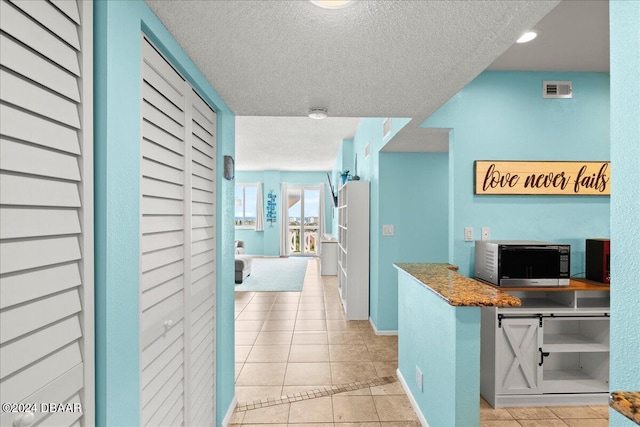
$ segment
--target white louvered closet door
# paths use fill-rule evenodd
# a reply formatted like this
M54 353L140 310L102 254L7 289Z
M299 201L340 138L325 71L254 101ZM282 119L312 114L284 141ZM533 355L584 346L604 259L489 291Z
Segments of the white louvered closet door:
M191 408L189 425L198 426L213 426L215 421L214 414L215 334L215 245L215 173L216 115L198 95L192 91L191 124L191 276L190 284L191 316L190 350L191 348L190 373Z
M2 402L37 404L25 407L30 413L0 412L0 425L77 426L94 424L93 222L92 21L91 3L70 1L2 1L0 5L0 349L0 396ZM72 403L62 412L52 412L40 403Z
M210 426L214 425L215 316L215 113L144 37L143 39L141 173L141 262L140 299L141 379L142 425L154 426L167 425Z

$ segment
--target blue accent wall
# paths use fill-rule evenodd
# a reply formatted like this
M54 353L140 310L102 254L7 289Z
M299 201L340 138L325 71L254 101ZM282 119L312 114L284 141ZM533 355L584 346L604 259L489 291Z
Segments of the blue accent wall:
M447 258L448 178L448 158L446 153L403 153L381 152L385 144L410 121L405 118L392 118L390 134L383 138L383 118L366 118L361 120L353 140L344 140L334 169L335 174L342 170L354 171L356 154L358 159L358 174L362 179L370 182L370 317L378 332L390 332L398 330L398 288L397 277L393 262L445 262ZM382 224L394 225L394 236L382 236ZM370 153L365 159L365 148L368 144Z
M407 119L393 119L391 136L382 139L383 118L363 118L351 144L345 140L335 168L351 169L354 155L358 154L358 172L362 179L371 181L370 317L378 330L397 330L397 292L391 264L421 255L427 261L447 261L460 266L460 273L470 275L474 267L474 244L463 240L463 227L472 226L478 239L483 225L491 228L491 239L525 239L564 242L572 245L571 274L578 275L584 271L586 237L609 237L609 196L474 196L473 191L473 160L609 160L609 75L605 73L509 72L488 71L481 74L423 123L423 127L450 128L450 150L447 156L412 153L404 157L383 157L390 154L379 150L407 123ZM402 238L403 244L398 246L396 238L380 235L383 223L405 228L406 217L402 214L412 211L423 212L424 221L415 227L415 234ZM543 80L572 80L573 99L542 99ZM395 178L403 175L405 193L416 196L399 198ZM364 147L370 143L370 156L364 160ZM416 242L428 242L427 250L421 250ZM392 205L402 207L394 213ZM443 216L448 220L441 226Z
M612 189L611 216L611 305L611 357L610 390L640 391L640 334L637 329L640 322L640 112L640 2L611 1L610 9L611 104L611 155L614 171ZM630 427L636 425L615 411L611 411L609 424L613 427Z
M281 213L283 198L281 194L281 183L286 182L290 185L323 185L325 194L325 233L332 234L333 220L332 216L333 212L329 189L326 184L327 180L326 172L322 171L308 172L278 171L272 170L268 171L235 171L235 183L250 183L263 182L263 200L265 204L265 214L266 208L267 195L272 189L276 196L276 204L277 220L273 225L265 221L264 226L264 231L257 231L253 229L235 229L235 239L245 241L246 253L253 255L274 256L279 256Z
M568 243L572 247L571 270L572 275L584 274L585 238L609 237L609 196L477 196L473 194L475 160L584 160L605 161L610 159L609 116L609 75L604 73L501 72L488 71L481 74L423 123L422 127L453 128L450 134L451 214L453 255L449 262L459 265L461 274L472 275L474 264L474 242L464 242L463 227L474 227L474 238L479 239L481 226L491 227L491 239L541 240ZM544 80L569 80L573 82L573 99L542 99L542 85Z
M378 242L378 260L372 258L371 275L371 288L373 295L370 305L371 316L378 330L398 330L398 274L392 263L432 262L447 262L448 180L448 153L403 153L381 152L379 156L379 174L378 219L379 225L376 231ZM382 228L384 224L394 225L394 236L382 236Z
M399 307L398 369L427 422L431 426L478 426L480 422L479 396L480 392L480 307L455 307L450 305L432 291L405 272L396 270L398 277ZM419 389L416 382L416 368L423 372L423 390Z
M96 385L96 426L134 426L140 423L139 334L139 235L140 209L139 205L141 38L143 31L218 113L217 132L217 169L223 171L222 159L225 154L233 155L235 150L235 118L230 110L171 35L143 1L96 1L94 9L95 161L95 239ZM216 186L217 219L216 284L216 395L217 425L219 425L234 396L234 289L223 285L233 280L233 182L224 180L219 173Z
M353 155L353 139L344 139L340 145L334 164L333 170L331 172L331 181L335 195L337 198L339 188L342 184L341 172L347 170L351 170L354 158ZM338 238L337 232L338 228L338 213L337 208L334 208L332 223L332 228L333 234L336 239Z

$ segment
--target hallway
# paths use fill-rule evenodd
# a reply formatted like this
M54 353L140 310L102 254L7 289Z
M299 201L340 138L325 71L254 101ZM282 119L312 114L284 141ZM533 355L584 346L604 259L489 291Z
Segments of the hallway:
M240 425L276 423L281 424L314 423L366 423L377 426L419 426L420 424L395 376L397 365L397 336L376 336L368 321L345 321L339 298L336 276L320 276L318 259L310 259L302 292L236 292L236 393L239 405L230 423ZM263 406L252 410L256 403Z

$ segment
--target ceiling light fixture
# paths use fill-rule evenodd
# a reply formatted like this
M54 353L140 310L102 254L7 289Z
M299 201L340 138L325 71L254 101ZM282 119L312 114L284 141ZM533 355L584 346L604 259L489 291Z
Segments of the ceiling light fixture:
M326 108L311 108L309 111L308 115L310 118L318 120L327 118L328 117L328 113Z
M309 0L315 5L323 8L330 9L340 9L346 7L354 1L350 0Z
M531 41L537 37L537 33L534 31L527 31L529 32L525 32L517 41L517 43L525 43Z

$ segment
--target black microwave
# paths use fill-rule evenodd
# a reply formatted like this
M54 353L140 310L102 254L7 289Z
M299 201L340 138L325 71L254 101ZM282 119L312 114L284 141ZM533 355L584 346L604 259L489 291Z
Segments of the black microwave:
M553 287L568 286L570 281L570 245L535 241L508 241L475 241L475 278L501 287Z

